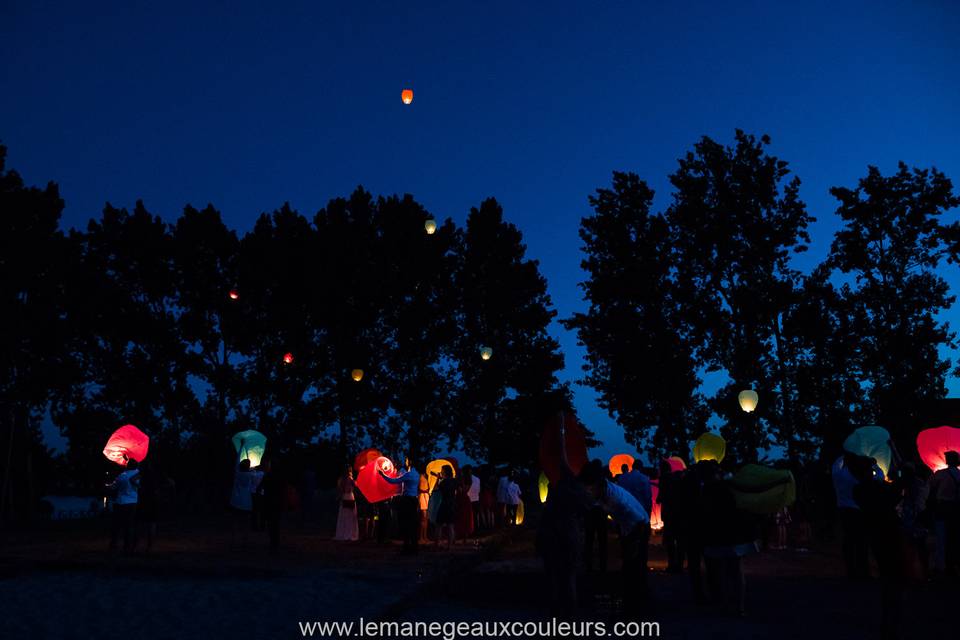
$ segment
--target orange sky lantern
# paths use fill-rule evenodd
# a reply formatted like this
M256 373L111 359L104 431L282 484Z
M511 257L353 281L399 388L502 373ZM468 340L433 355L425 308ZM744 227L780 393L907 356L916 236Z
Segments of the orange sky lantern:
M351 371L351 377L355 382L359 382L363 379L364 375L364 370L357 368Z
M413 89L404 89L401 94L401 98L404 104L407 105L411 104L413 100Z

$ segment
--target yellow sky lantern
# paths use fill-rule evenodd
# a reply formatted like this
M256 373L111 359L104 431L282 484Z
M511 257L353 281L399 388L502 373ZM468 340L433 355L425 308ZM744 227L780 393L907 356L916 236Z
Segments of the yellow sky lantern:
M424 226L425 230L428 235L433 235L437 228L437 224L436 219L430 218L425 221Z
M351 377L354 381L359 382L363 379L364 373L365 372L361 369L358 368L351 371Z
M481 358L485 361L490 360L493 354L492 348L485 346L480 346L480 354Z
M413 100L413 89L404 89L401 94L401 98L403 103L407 105L411 104Z
M709 432L706 432L697 439L694 446L694 461L699 462L705 460L714 460L721 463L725 456L725 441L720 435Z
M756 408L758 404L758 393L752 389L739 391L738 399L741 409L748 413L753 412Z
M538 479L538 488L539 498L541 503L545 503L549 492L549 481L546 475L542 472L541 472Z

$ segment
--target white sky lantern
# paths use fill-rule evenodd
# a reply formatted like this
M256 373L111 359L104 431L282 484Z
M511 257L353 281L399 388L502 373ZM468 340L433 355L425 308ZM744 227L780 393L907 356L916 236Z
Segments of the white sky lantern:
M493 354L492 348L485 346L480 346L480 354L481 358L485 361L490 360Z
M741 391L738 395L739 404L743 411L749 413L754 411L757 406L759 398L757 392L752 389Z
M437 228L437 224L436 219L430 218L425 221L424 226L425 230L428 235L433 235Z

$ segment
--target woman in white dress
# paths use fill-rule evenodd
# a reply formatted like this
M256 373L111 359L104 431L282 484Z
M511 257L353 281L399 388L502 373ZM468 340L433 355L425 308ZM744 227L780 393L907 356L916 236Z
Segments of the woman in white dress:
M355 486L352 468L348 466L344 475L338 481L339 509L334 540L355 541L359 539L357 508L354 491Z

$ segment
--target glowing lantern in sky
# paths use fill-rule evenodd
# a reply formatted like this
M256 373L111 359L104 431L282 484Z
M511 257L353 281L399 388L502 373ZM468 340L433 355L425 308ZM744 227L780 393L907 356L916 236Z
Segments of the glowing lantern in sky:
M436 219L430 218L425 221L424 226L425 230L428 235L433 235L437 228L437 224Z
M697 439L694 446L694 459L697 463L703 460L714 460L720 463L725 456L725 440L720 436L710 432L706 432Z
M354 460L354 471L357 473L367 464L382 456L381 452L374 448L367 448L357 454Z
M669 464L672 473L677 473L686 469L686 465L683 459L677 456L672 456L664 460Z
M885 476L889 476L889 469L892 457L892 452L890 446L890 434L885 428L877 426L866 426L855 429L842 444L844 450L857 455L874 458Z
M365 372L361 369L353 369L351 372L351 378L356 382L360 382L363 378Z
M738 509L758 515L769 515L793 504L796 498L796 484L793 474L787 470L779 470L755 464L746 464L732 477L731 484Z
M577 475L588 460L584 433L572 412L564 412L548 420L541 435L539 454L540 467L550 482L558 482L561 476L560 451L560 435L561 415L565 431L565 445L568 463L572 472Z
M393 463L388 458L381 456L364 466L357 475L356 485L366 499L372 503L381 502L399 494L402 486L392 484L383 479L379 474L381 470L390 478L396 477L398 473Z
M752 389L739 391L738 399L741 409L745 412L749 413L754 411L758 404L758 393Z
M231 289L228 294L229 298L232 300L237 300L239 297L239 292L235 289Z
M628 471L632 470L634 459L631 455L623 453L625 454L617 454L611 457L608 464L609 469L614 478L622 473L622 467L625 463L628 467Z
M129 458L140 462L146 457L149 445L149 437L132 424L127 424L116 430L110 437L103 450L104 456L109 460L122 466L126 466Z
M480 355L482 360L486 361L490 360L493 354L492 348L485 346L480 346Z
M650 527L654 530L659 530L663 528L663 524L661 514L661 505L657 503L657 499L659 491L658 480L652 480L651 485L652 511L650 515Z
M267 439L263 434L255 430L246 430L236 433L232 438L232 442L238 455L238 463L245 459L249 459L252 468L260 465L264 453Z
M294 355L290 352L286 352L288 353L285 353L282 359L284 364L288 365L293 363L294 359Z
M538 479L538 488L539 498L541 503L545 503L549 492L549 481L546 475L542 472L541 472Z
M411 104L413 100L413 91L410 89L404 89L401 94L401 98L403 103L407 105Z
M428 486L428 490L432 493L442 473L443 467L448 465L452 467L453 477L457 476L457 467L451 459L441 458L432 461L427 465L425 471L427 478Z
M917 449L922 461L934 472L946 468L945 453L949 451L956 451L960 454L960 428L948 426L939 426L941 427L927 429L920 432L917 437Z

